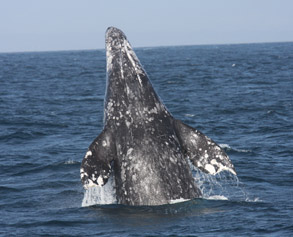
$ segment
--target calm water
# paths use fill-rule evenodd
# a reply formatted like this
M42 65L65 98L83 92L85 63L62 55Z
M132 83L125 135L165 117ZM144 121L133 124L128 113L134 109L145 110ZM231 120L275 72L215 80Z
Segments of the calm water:
M238 174L238 179L228 175L213 177L194 172L205 194L205 198L177 204L155 207L131 207L116 205L81 207L84 193L79 176L79 170L82 159L89 145L102 129L105 82L105 51L86 51L0 54L0 235L11 236L57 235L64 236L232 236L293 236L293 43L145 48L136 50L137 54L149 75L156 90L170 111L175 117L200 130L222 145L230 156Z

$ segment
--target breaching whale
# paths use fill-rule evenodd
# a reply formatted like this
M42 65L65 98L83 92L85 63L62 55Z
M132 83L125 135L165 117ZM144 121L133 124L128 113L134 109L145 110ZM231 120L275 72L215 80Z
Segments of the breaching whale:
M104 127L102 132L91 144L82 161L80 172L82 182L85 189L95 186L104 186L112 173L114 175L117 204L134 205L159 205L171 203L172 200L193 199L202 196L201 191L197 186L191 172L190 163L204 172L214 174L226 170L236 175L234 167L226 153L212 140L199 131L174 118L163 104L153 88L147 75L123 32L117 28L109 27L106 32L107 82L104 106Z

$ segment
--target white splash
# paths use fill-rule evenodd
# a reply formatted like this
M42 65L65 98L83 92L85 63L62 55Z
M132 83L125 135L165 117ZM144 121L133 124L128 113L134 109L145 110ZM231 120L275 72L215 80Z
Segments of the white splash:
M77 164L78 162L70 159L70 160L65 161L64 164L66 165Z
M101 187L97 186L92 187L86 190L85 189L84 197L82 203L82 207L85 207L94 205L98 205L113 204L117 203L115 188L114 189L115 185L114 178L115 177L111 176L108 181L107 184Z
M189 199L180 198L178 199L171 200L170 199L169 204L174 204L184 202L191 200Z
M228 200L228 198L222 195L214 195L209 197L208 197L205 199L212 200Z
M215 175L212 175L201 172L201 171L193 166L189 160L189 164L192 170L193 176L198 187L201 190L203 199L212 200L223 200L251 202L261 202L258 197L251 197L246 191L243 183L240 182L237 176L227 171L224 171ZM84 196L82 203L82 207L85 207L94 205L98 205L117 204L117 201L115 189L115 180L112 174L105 186L100 187L96 185L90 188L85 191ZM169 204L172 204L189 201L188 199L180 198L179 199L171 200L170 199ZM133 151L129 150L129 154Z
M195 181L197 185L200 189L202 193L202 198L209 200L227 200L242 201L246 201L251 200L244 188L244 186L239 180L237 176L227 171L224 171L215 175L212 175L201 172L201 171L193 166L192 170Z
M233 148L228 144L219 144L220 147L224 149L231 150L242 153L244 153L253 152L251 150L241 149Z
M219 144L220 147L224 149L230 149L228 150L233 149L228 145L230 144Z

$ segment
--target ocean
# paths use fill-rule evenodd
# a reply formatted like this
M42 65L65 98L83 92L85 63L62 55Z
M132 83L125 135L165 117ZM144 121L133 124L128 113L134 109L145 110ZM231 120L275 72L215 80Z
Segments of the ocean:
M247 44L136 48L136 53L147 72L156 91L174 117L200 130L222 146L231 158L237 172L237 177L225 173L214 176L206 175L195 169L194 176L204 195L202 198L180 203L149 207L133 207L114 204L104 205L97 202L83 190L79 173L80 165L87 148L103 128L103 104L105 91L106 63L105 50L19 53L0 53L0 236L293 236L293 43L267 43L263 44Z

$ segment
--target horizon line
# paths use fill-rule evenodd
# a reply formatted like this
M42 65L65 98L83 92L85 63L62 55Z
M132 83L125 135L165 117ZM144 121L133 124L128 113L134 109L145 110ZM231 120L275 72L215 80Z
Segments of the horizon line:
M192 44L172 45L167 45L147 46L141 46L133 47L134 49L149 48L154 48L173 47L181 47L200 46L206 46L235 45L239 45L258 44L266 44L285 43L293 43L293 41L269 41L265 42L253 42L233 43L212 43ZM98 49L88 48L89 49L83 48L85 49L62 49L42 50L38 50L32 51L28 50L20 51L13 51L1 52L0 50L0 54L8 54L27 53L40 53L59 52L79 51L92 51L99 50L97 51L104 50L106 49L104 48L96 48Z

